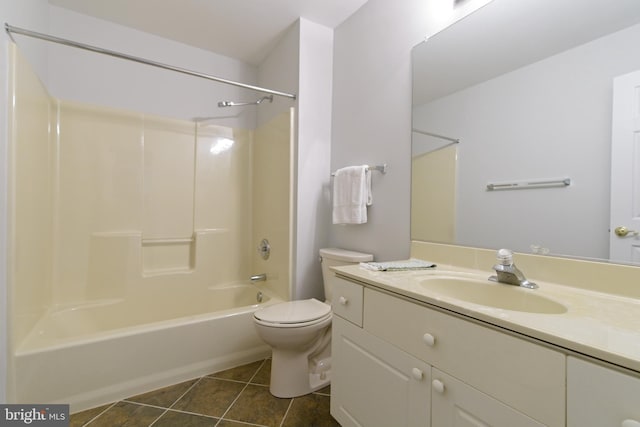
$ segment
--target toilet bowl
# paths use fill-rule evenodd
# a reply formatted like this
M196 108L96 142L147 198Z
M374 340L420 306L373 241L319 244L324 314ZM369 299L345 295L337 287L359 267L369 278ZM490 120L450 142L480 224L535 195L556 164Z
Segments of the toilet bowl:
M330 382L331 364L330 360L331 352L331 290L334 276L329 267L369 261L373 259L373 255L339 249L320 249L326 302L322 302L314 298L281 303L258 310L254 314L254 324L258 334L272 349L270 392L277 397L288 398L304 395L327 386Z
M278 304L258 311L254 315L254 323L259 336L272 348L271 377L270 390L273 395L279 397L293 397L306 394L323 387L330 383L327 371L329 367L327 361L322 361L323 355L326 359L330 353L326 351L330 341L332 312L330 305L326 304L315 299L310 299Z

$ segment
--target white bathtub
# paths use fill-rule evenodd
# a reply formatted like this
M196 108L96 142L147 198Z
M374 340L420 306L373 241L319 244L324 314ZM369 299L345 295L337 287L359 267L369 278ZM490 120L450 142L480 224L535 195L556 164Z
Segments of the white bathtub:
M43 317L16 350L14 362L16 401L22 403L68 403L74 412L175 383L266 357L270 354L269 348L257 336L253 325L252 314L258 307L282 301L265 291L251 284L236 284L190 292L167 292L128 297L124 300L106 300L70 307L60 307L49 312ZM260 290L263 294L262 302L258 304L257 295Z

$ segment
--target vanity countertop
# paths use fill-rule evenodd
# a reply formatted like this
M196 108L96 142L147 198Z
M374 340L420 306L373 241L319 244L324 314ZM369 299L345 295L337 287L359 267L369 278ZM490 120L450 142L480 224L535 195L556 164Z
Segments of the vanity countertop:
M531 292L564 305L568 310L561 314L545 314L506 310L472 303L444 295L419 285L428 276L452 274L462 274L481 280L487 279L492 272L466 269L441 265L431 270L398 271L392 272L369 270L357 265L332 268L340 276L352 279L374 288L379 288L515 332L640 373L640 300L627 297L546 282L535 281L540 287L534 290L522 289L522 292ZM512 285L495 284L495 286L508 286Z

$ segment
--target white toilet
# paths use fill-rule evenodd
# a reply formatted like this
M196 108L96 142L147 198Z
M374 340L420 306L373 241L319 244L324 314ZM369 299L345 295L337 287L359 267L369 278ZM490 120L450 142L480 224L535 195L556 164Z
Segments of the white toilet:
M324 387L330 383L331 329L332 314L331 309L331 299L334 274L328 267L368 262L373 259L373 255L334 248L320 249L324 288L326 303L314 299L300 300L281 303L258 310L254 313L254 322L258 334L272 349L272 357L270 391L276 397L288 398L304 395Z

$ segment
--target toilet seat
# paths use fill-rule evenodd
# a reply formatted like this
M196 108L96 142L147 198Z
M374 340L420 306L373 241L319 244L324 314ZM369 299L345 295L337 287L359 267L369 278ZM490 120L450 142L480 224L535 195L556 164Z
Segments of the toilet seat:
M310 299L285 302L277 304L257 310L254 314L254 318L257 323L266 326L285 328L302 327L324 322L332 317L331 306L312 298Z

